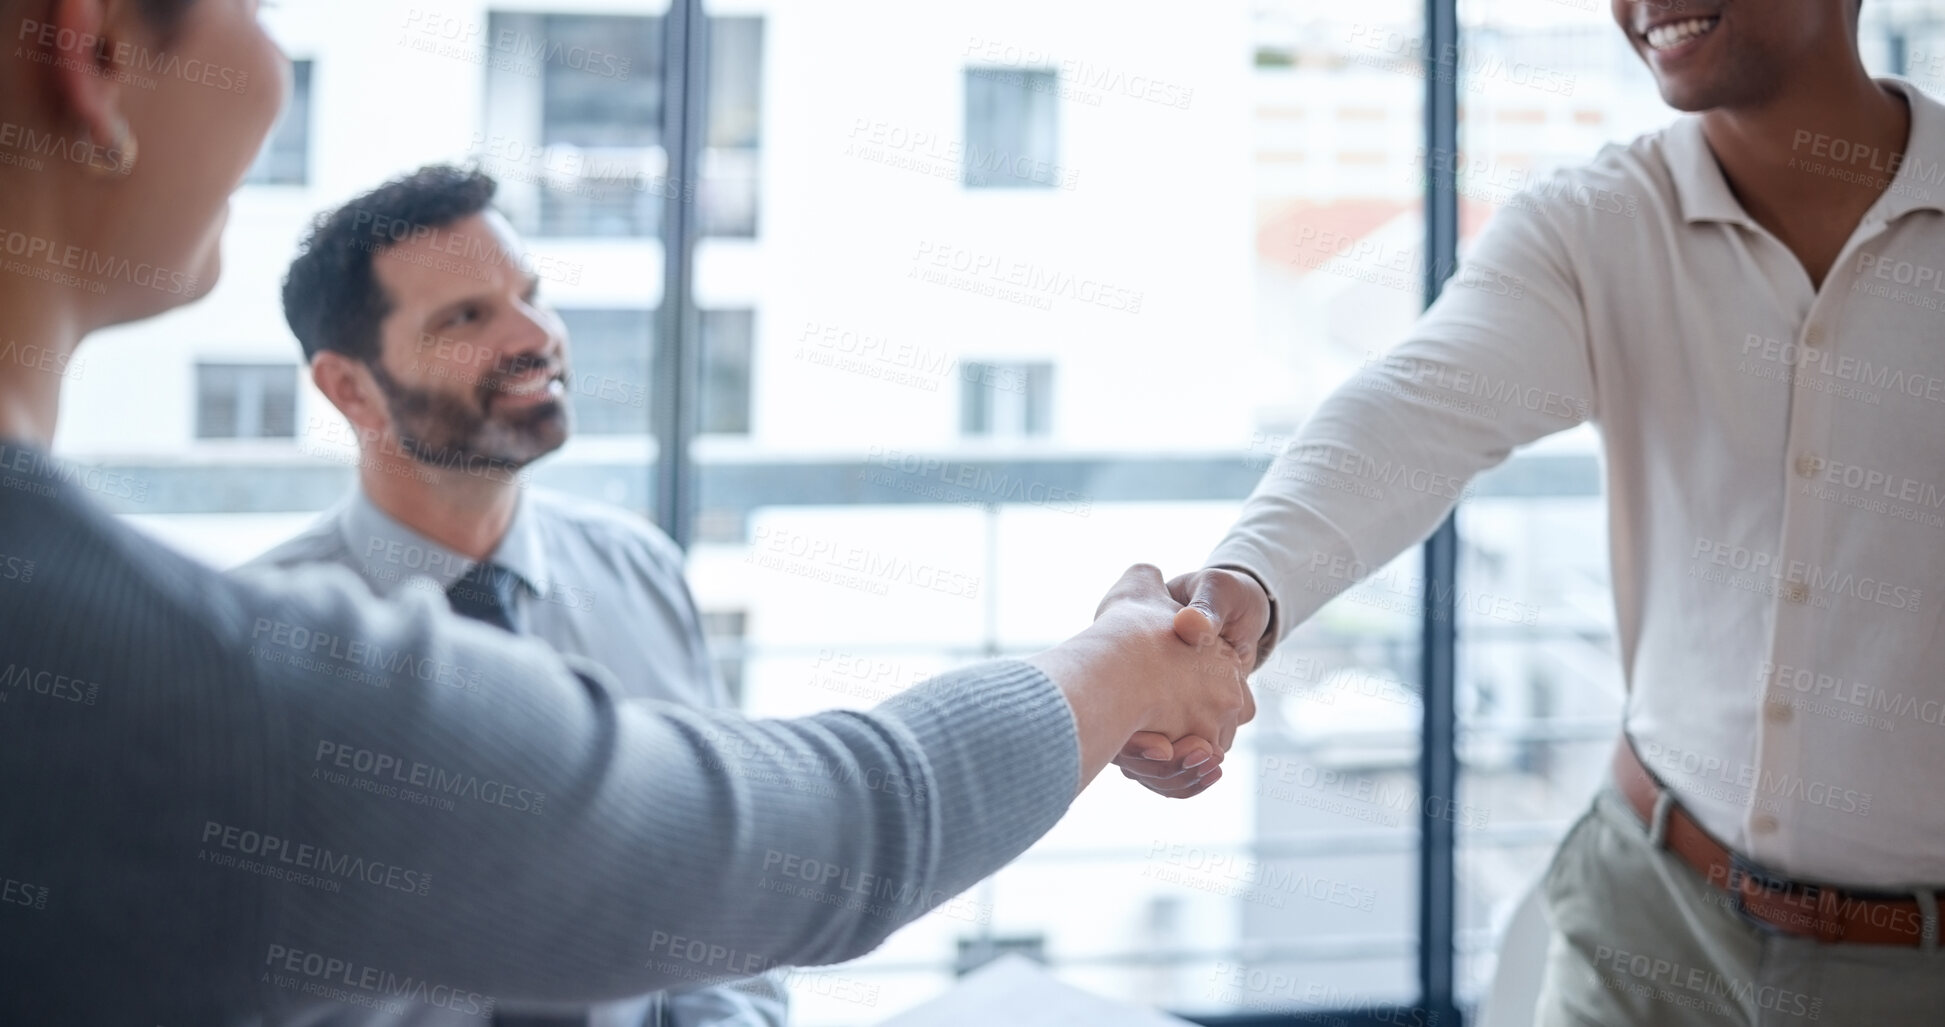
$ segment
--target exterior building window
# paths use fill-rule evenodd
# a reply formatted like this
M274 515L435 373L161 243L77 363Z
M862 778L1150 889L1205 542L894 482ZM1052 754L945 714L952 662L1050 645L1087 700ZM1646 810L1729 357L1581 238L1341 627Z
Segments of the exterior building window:
M1005 438L1042 437L1050 434L1051 422L1053 365L1049 363L990 363L967 361L960 366L962 407L961 430L964 436Z
M658 235L667 189L667 158L663 147L662 22L658 17L494 12L488 25L491 45L481 158L481 169L501 180L505 207L518 228L533 235L563 237L653 237Z
M1056 71L973 67L965 70L965 137L963 184L968 188L1052 188L1058 184L1058 127L1059 77Z
M313 61L297 60L292 62L293 85L290 99L264 148L247 174L245 183L264 185L306 185L309 180Z
M757 232L759 155L762 109L761 101L764 22L755 17L722 17L709 19L709 85L707 135L701 158L698 213L702 235L751 238Z
M297 366L290 364L260 365L203 363L197 365L197 393L196 438L210 439L294 438L296 434L296 408Z

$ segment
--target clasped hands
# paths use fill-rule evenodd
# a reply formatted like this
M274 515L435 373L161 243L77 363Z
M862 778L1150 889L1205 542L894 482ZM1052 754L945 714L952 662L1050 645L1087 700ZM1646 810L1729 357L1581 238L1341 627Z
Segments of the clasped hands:
M1164 582L1157 568L1138 564L1127 571L1100 603L1093 626L1046 657L1065 656L1068 678L1112 682L1112 695L1087 697L1081 688L1068 690L1081 721L1115 725L1106 744L1118 747L1111 760L1128 777L1163 796L1185 798L1200 794L1220 780L1222 763L1240 725L1254 718L1255 704L1245 679L1257 666L1259 645L1271 617L1270 600L1254 577L1230 570L1205 569ZM1104 702L1114 705L1116 716L1091 714Z

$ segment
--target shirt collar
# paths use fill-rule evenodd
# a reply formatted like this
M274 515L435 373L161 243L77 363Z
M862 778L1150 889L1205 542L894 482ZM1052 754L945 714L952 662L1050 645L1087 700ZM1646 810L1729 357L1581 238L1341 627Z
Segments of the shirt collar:
M1945 211L1945 107L1902 78L1886 77L1875 80L1904 97L1909 106L1911 125L1904 156L1891 184L1864 218L1887 223L1918 209ZM1701 116L1689 115L1672 125L1666 137L1665 150L1684 219L1689 222L1718 221L1757 227L1732 192L1703 133ZM1885 171L1888 158L1877 161L1877 175ZM1867 167L1859 165L1860 173L1874 173ZM1806 160L1823 159L1805 153Z
M351 555L368 570L367 576L378 594L389 594L410 579L429 577L443 590L449 589L472 568L476 562L418 533L381 510L359 487L340 512L339 525ZM535 597L545 597L550 589L549 565L538 527L523 489L509 529L490 559L514 574L524 588Z

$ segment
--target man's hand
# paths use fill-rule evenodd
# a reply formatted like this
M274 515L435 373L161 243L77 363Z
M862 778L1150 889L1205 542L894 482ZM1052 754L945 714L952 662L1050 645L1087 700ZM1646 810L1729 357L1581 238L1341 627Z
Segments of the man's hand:
M1212 760L1233 739L1237 726L1253 717L1254 703L1244 680L1250 667L1214 633L1198 636L1204 644L1189 644L1181 637L1183 608L1168 592L1157 569L1140 564L1127 571L1103 600L1093 625L1068 641L1031 659L1061 687L1074 711L1081 738L1084 783L1105 766L1136 732L1148 732L1165 739L1192 737L1217 740L1209 748ZM1217 775L1214 765L1205 760L1185 774L1205 779Z
M1234 651L1247 667L1253 669L1260 659L1259 644L1269 625L1271 610L1268 596L1252 576L1227 569L1211 568L1176 577L1166 584L1172 600L1184 604L1175 621L1176 634L1183 640L1199 648L1221 646ZM1195 796L1220 780L1222 755L1228 749L1231 738L1218 738L1219 745L1200 735L1168 736L1164 733L1144 731L1133 736L1114 761L1127 777L1164 796L1182 798ZM1248 714L1241 718L1244 723L1254 715L1253 698Z

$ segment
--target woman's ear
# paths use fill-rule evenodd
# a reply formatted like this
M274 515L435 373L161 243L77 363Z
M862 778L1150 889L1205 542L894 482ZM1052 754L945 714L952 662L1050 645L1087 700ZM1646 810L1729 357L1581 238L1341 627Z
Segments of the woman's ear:
M26 58L45 67L45 82L59 109L58 116L70 122L79 139L92 146L87 165L99 171L127 174L134 166L136 140L124 110L124 79L137 56L154 41L135 4L126 0L52 0L42 5L48 22L23 17L16 40Z

